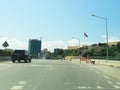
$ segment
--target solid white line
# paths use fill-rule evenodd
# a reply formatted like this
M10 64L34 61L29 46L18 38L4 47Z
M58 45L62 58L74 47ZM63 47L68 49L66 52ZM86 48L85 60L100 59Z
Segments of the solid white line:
M115 88L120 88L120 86L116 85L111 85Z
M22 87L24 86L14 86L10 89L13 90L22 90Z
M103 75L106 79L110 79L111 78L105 75Z

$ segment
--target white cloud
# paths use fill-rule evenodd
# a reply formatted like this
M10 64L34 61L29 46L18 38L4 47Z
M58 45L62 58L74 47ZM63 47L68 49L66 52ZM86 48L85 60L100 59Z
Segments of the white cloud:
M42 47L43 49L46 48L50 51L52 51L53 52L55 48L60 48L65 49L66 47L66 45L64 41L60 40L58 41L45 41L47 42L43 41L42 43Z
M67 41L68 46L78 46L79 45L79 41L76 39L72 39L71 41Z
M15 38L9 38L2 36L0 36L0 49L4 49L5 48L1 45L6 41L7 41L9 45L9 47L7 48L14 49L24 49L28 50L28 42L23 42ZM46 48L50 51L53 52L55 48L60 48L65 49L67 45L64 41L60 40L56 41L45 41L47 42L43 41L42 44L42 49Z
M58 48L65 49L69 46L78 46L79 45L79 41L75 39L71 39L73 40L65 41L60 40L52 41L42 41L42 49L47 48L49 52L50 51L53 52L55 48ZM24 49L28 50L28 42L24 42L19 40L15 38L9 38L2 36L0 36L0 49L4 49L2 45L5 41L7 41L9 45L9 47L7 48L14 49ZM85 43L81 42L80 41L80 45L83 45ZM87 42L86 44L88 44Z
M8 48L13 49L27 49L28 44L19 40L18 40L15 38L8 38L3 36L1 37L0 38L0 48L3 49L2 43L3 44L6 40L8 42L9 46Z
M109 39L109 42L120 41L120 39L119 38L115 36L111 36Z
M108 36L108 42L120 41L120 39L118 37L114 36L110 36L109 38ZM102 38L104 38L104 42L106 42L106 35L102 35Z

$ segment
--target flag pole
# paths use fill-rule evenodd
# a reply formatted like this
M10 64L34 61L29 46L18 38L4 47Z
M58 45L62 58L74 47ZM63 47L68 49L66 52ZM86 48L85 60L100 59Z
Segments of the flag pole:
M83 51L83 55L85 52L85 47L86 39L85 38L88 38L88 35L84 32L84 42Z
M83 52L83 56L85 53L85 34L84 36L84 41Z

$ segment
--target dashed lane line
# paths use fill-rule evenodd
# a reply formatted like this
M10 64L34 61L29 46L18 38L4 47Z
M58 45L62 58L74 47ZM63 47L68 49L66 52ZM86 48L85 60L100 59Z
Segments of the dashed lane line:
M90 68L91 71L93 71L93 68Z
M11 87L11 90L23 90L23 87L26 83L26 81L19 81L21 82L17 82L19 83Z
M24 85L26 84L26 81L21 81L17 84Z
M97 89L103 89L103 87L99 86L97 86Z
M103 75L104 78L109 79L111 78L105 75Z
M63 84L68 85L74 85L76 83L72 82L66 82Z
M84 86L79 86L76 88L81 89L88 89L88 87Z
M7 65L9 66L6 65L5 66L1 66L0 69L0 70L5 69L11 68L13 66L9 65L11 66Z
M110 84L112 84L112 82L110 81L106 81Z
M28 66L37 67L51 67L51 65L30 65Z
M53 69L52 65L49 70L52 71L50 70L54 70Z
M100 74L100 72L96 71L94 71L98 74Z
M120 85L120 82L116 82L117 85Z
M19 85L20 86L15 85L17 86L14 86L10 89L13 90L22 90L23 88L24 87Z
M120 88L120 86L116 85L112 85L113 87L117 89Z

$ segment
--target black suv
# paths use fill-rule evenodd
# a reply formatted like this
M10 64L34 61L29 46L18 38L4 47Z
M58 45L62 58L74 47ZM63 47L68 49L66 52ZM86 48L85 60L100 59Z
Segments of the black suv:
M15 50L11 56L12 62L15 62L17 59L19 63L22 59L23 60L26 62L28 61L31 62L31 55L28 51L24 50Z

